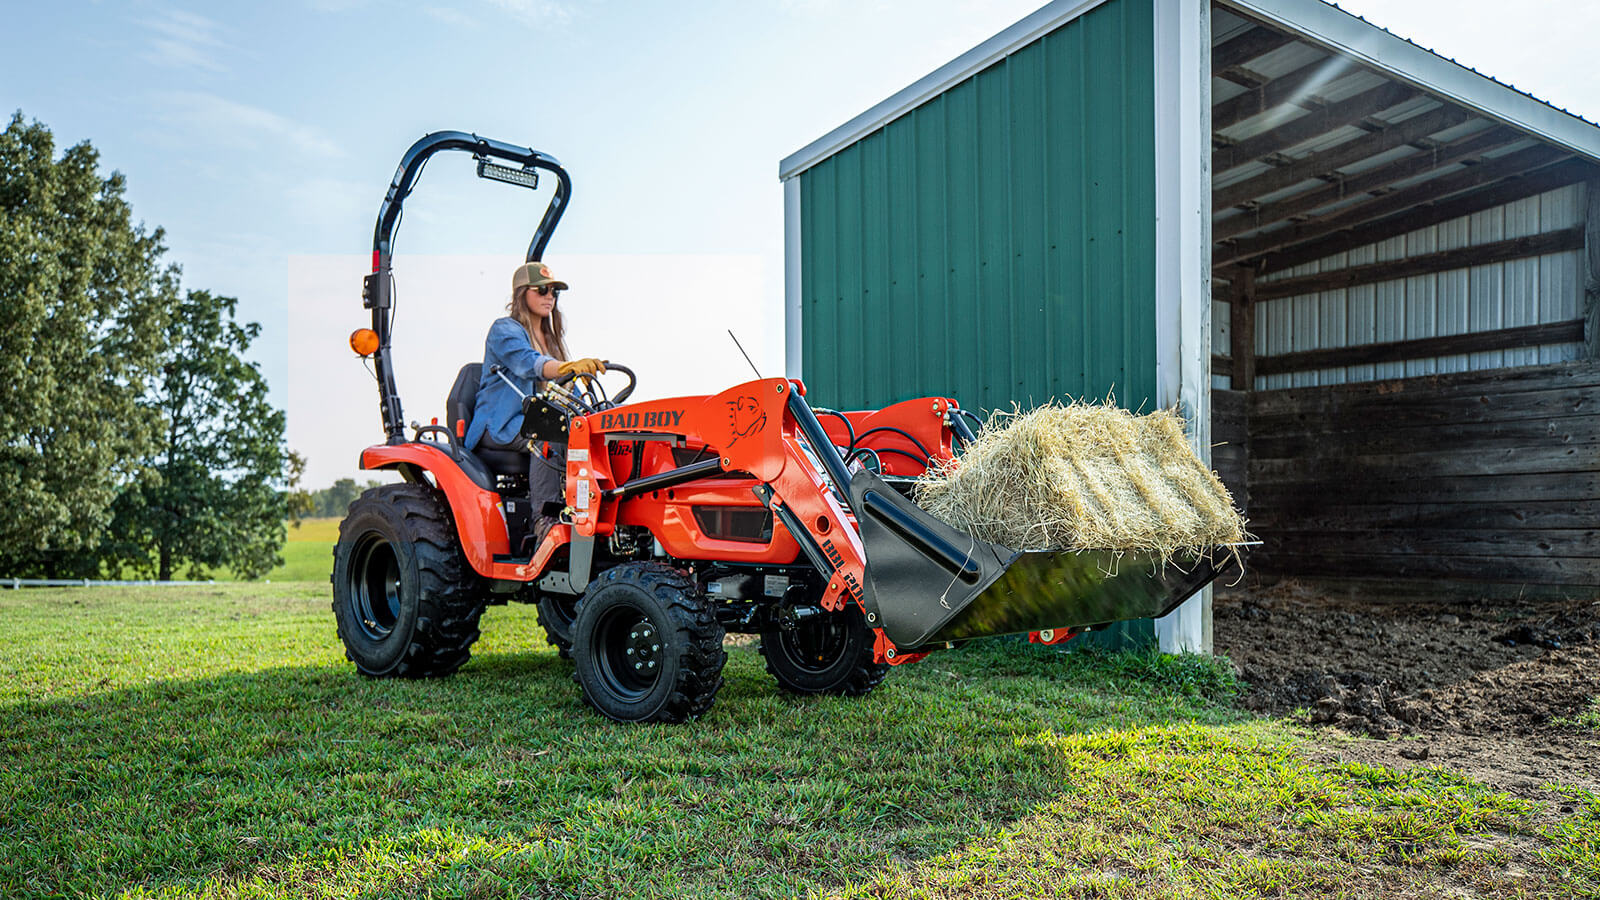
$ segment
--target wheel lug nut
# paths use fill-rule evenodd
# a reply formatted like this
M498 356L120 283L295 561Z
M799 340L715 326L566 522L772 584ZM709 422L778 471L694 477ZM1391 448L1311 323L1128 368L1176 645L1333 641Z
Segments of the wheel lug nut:
M626 649L626 654L631 655L634 653L634 649L630 647Z
M661 645L657 644L653 644L651 648L653 652L654 651L659 651Z
M656 666L656 662L652 660L648 664L649 668L653 668Z
M635 669L637 670L642 668L642 664L636 662L635 665Z

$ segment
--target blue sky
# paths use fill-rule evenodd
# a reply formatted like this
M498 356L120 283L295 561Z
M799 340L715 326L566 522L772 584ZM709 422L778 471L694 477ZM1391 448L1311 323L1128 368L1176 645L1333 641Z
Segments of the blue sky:
M366 257L378 203L402 150L426 131L458 128L540 148L562 159L575 179L574 202L546 257L590 273L589 318L574 314L574 349L606 356L606 329L652 315L687 321L713 313L751 335L758 364L781 370L782 223L778 160L1034 10L1039 0L891 2L800 0L766 3L626 3L609 0L290 0L284 3L66 2L12 4L0 42L0 105L45 122L63 145L89 139L108 166L125 172L136 217L168 230L169 259L183 265L185 286L239 296L241 314L265 326L258 350L276 405L289 407L292 443L310 444L327 431L316 417L371 418L357 439L343 436L312 449L312 486L348 471L360 444L381 438L372 402L353 410L289 395L290 373L353 372L351 357L328 352L363 322L350 261ZM1600 18L1590 4L1524 3L1515 16L1485 1L1363 0L1345 8L1592 119L1600 116L1600 98L1588 40ZM525 193L471 179L463 157L457 171L433 166L409 204L399 255L484 274L462 291L499 293L501 260L517 261L538 213ZM718 327L674 331L663 325L658 371L704 366L703 380L733 382L748 371L728 366L722 343L705 357L693 343L727 341ZM692 285L721 266L739 274L718 287L738 295L707 298ZM465 330L480 334L500 301L492 297L460 315ZM291 296L312 269L340 282ZM438 404L408 397L407 417L427 417ZM410 296L450 309L449 276L436 295ZM315 322L318 334L293 333L294 322ZM455 370L441 363L426 391ZM677 288L653 297L652 278Z

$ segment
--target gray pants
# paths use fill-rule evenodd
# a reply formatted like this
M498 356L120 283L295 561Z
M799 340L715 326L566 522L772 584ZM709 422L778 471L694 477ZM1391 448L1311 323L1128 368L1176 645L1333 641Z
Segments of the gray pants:
M536 442L534 452L530 454L529 485L529 495L535 519L544 513L544 504L548 502L566 506L564 496L566 464L566 443Z

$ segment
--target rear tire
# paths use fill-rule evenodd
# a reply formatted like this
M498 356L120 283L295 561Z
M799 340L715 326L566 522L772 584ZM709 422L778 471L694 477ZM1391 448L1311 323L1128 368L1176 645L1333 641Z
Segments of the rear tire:
M484 606L482 583L462 553L449 507L437 490L423 484L390 484L367 491L352 504L340 527L340 537L334 549L333 612L346 655L363 675L374 677L428 677L449 675L470 658L470 647L479 636L478 621Z
M866 625L859 608L851 605L841 612L809 620L791 630L773 624L761 631L760 651L766 662L767 670L785 690L799 694L828 694L844 696L861 696L869 693L885 679L890 666L874 662L874 634Z
M723 682L721 672L727 657L722 646L725 631L691 580L675 570L657 563L628 563L606 570L588 589L579 603L573 633L574 677L582 687L584 699L599 712L615 721L679 723L697 718L708 710Z
M546 593L541 592L536 606L537 618L539 623L545 631L547 642L556 648L560 657L564 659L571 659L573 642L573 627L575 623L579 598L571 595Z

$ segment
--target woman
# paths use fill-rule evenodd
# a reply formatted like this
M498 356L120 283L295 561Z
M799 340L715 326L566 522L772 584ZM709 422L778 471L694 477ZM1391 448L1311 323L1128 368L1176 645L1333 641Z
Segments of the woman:
M499 366L524 394L533 395L543 380L572 374L591 375L605 372L605 362L591 357L568 361L563 322L556 302L567 284L555 278L548 267L540 262L529 262L514 270L509 315L496 320L489 330L473 417L464 441L469 449L484 447L521 451L528 448L518 439L522 421L521 398L494 370ZM537 545L557 520L543 511L546 503L564 504L565 444L546 443L532 448L529 478L530 497L536 517L533 547Z

